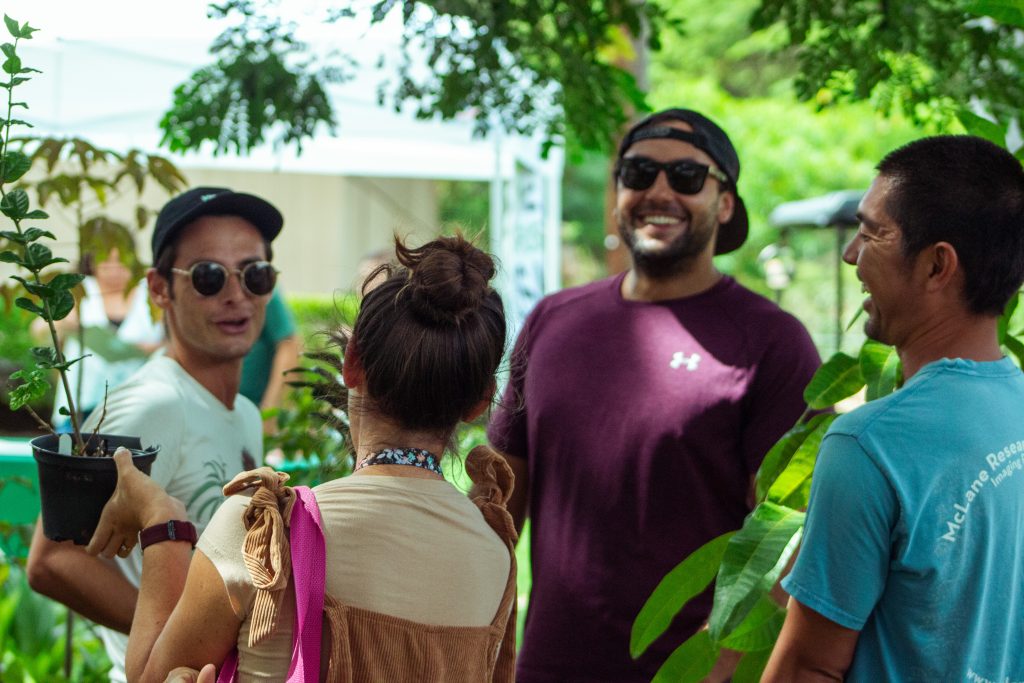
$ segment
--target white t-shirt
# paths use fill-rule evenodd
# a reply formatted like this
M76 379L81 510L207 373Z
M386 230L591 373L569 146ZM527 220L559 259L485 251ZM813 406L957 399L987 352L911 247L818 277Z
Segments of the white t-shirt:
M401 477L360 475L329 481L314 489L324 526L326 547L326 592L347 606L374 611L424 624L473 627L490 625L498 610L509 575L511 562L508 548L490 526L474 503L448 481ZM291 582L284 597L275 633L253 649L247 646L255 590L241 554L245 531L241 516L250 499L246 495L231 496L212 520L196 547L209 557L224 580L228 591L242 607L242 624L237 642L239 650L239 680L284 681L291 661L292 626L294 619L294 590Z
M105 418L100 430L104 433L141 437L143 446L159 444L160 451L152 466L151 477L171 495L185 503L189 518L201 533L223 501L222 486L240 472L259 466L262 462L262 425L259 412L252 402L240 395L236 396L234 410L230 410L172 359L162 356L151 359L128 380L110 394ZM125 681L124 664L128 636L109 629L99 628L100 633L114 666L110 673L111 681ZM142 550L137 546L129 557L116 560L118 567L131 583L138 586L141 578ZM99 417L97 410L86 423L86 429L92 428Z

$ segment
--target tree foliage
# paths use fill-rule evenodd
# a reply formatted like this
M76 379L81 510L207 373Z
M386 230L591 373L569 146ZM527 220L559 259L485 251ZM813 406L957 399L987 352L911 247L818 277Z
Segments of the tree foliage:
M399 110L409 105L418 118L449 118L471 111L479 134L496 125L507 131L524 134L542 131L548 142L608 150L628 115L647 106L634 78L622 65L633 50L627 35L645 36L648 47L658 49L662 29L679 27L658 4L619 0L436 0L424 1L373 0L368 17L353 5L340 0L322 21L380 24L397 14L402 22L401 51L393 67L393 75L379 83L377 98ZM343 80L355 66L350 55L321 55L297 38L298 25L274 18L280 0L228 0L222 5L211 5L210 15L238 22L222 33L210 48L215 62L194 72L175 92L174 103L161 122L165 144L175 151L195 149L212 141L216 152L251 150L278 129L275 142L299 145L321 125L333 131L338 122L327 93L330 84Z
M1010 120L1024 105L1024 52L1020 48L1019 26L1024 18L1024 4L1019 0L852 0L838 3L827 0L762 0L751 20L757 30L780 22L786 27L788 48L795 49L800 71L794 83L799 96L825 106L842 101L871 99L884 112L899 110L918 124L947 123L969 102L982 102L1000 120Z

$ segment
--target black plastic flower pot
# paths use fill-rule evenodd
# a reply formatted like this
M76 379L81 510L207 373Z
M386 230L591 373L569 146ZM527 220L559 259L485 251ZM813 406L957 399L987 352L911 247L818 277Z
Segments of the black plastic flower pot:
M117 481L116 465L112 456L117 447L124 446L132 452L133 462L137 468L148 475L159 450L159 445L143 449L139 438L99 434L85 436L92 449L88 455L63 455L58 452L58 436L52 434L32 439L31 445L38 469L43 532L47 539L58 541L72 540L76 545L87 545L94 532L104 506L115 490ZM102 443L106 448L103 454L94 454Z

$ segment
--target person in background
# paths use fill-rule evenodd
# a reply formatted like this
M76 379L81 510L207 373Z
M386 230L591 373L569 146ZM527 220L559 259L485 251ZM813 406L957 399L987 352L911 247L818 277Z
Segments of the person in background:
M822 441L814 471L804 534L795 567L781 585L791 595L787 617L762 680L772 683L916 681L1006 682L1024 680L1024 374L1000 349L999 315L1024 282L1024 168L1008 151L974 136L938 136L918 140L887 154L858 210L860 227L842 256L864 285L865 335L897 349L905 383L895 392L836 418Z
M274 291L267 305L265 321L259 336L243 362L241 384L238 392L260 407L261 412L273 408L280 408L285 395L286 372L299 365L301 346L297 337L294 318L278 286ZM276 419L271 417L264 420L264 435L276 433Z
M470 683L513 680L516 612L515 531L503 503L512 483L511 471L500 457L484 445L471 451L465 465L480 494L472 501L442 476L442 454L453 447L456 424L477 418L490 404L495 391L495 372L503 354L506 330L502 300L490 284L496 270L491 257L458 236L438 238L416 249L396 241L398 266L387 270L384 281L366 294L345 351L343 370L356 463L353 474L316 486L314 491L326 545L326 585L323 669L317 681L415 681L425 683ZM239 680L286 680L291 663L295 602L288 541L282 517L294 493L281 486L286 476L266 468L238 476L228 491L257 488L252 496L233 496L219 509L192 554L189 542L143 541L142 585L128 652L128 676L133 681L164 681L169 672L184 677L181 666L211 674L209 662L220 667L236 646ZM135 468L123 450L118 455L118 488L105 510L88 550L108 557L140 542L139 530L176 522L184 512L182 505Z
M239 472L255 468L262 460L262 434L259 412L250 401L238 393L242 362L262 328L265 307L276 282L271 243L283 226L283 217L275 207L259 197L218 187L195 187L169 200L158 215L152 238L154 265L146 274L151 298L163 310L169 336L166 353L153 357L110 395L104 416L95 411L83 429L139 437L143 445L160 445L149 482L185 503L189 520L148 530L158 538L193 537L206 526L224 498L220 487ZM111 681L126 681L124 666L129 632L138 617L137 600L143 557L133 544L121 548L115 561L92 557L69 541L57 543L44 537L41 523L37 523L29 554L27 572L31 588L66 605L100 625L99 632L112 663Z
M81 282L85 294L69 315L55 324L61 338L63 354L69 358L85 357L68 369L67 377L76 400L76 406L83 420L102 403L107 393L122 383L143 365L147 356L164 343L164 327L153 319L145 280L133 283L131 271L124 261L124 256L118 247L113 247L98 261L91 253L82 257L79 270L87 277ZM56 432L67 431L70 427L70 418L61 412L68 408L64 392L56 391L52 420ZM46 334L45 321L38 320L32 324L35 334Z
M703 625L711 610L710 592L692 602L639 661L629 657L630 630L637 614L660 580L684 558L711 539L740 527L753 502L753 479L764 455L804 412L803 390L821 361L808 333L797 319L717 270L712 257L738 249L747 237L749 219L738 189L740 162L727 133L703 115L688 109L670 109L641 120L623 137L615 167L616 217L633 262L626 273L545 297L527 318L512 355L510 383L487 431L493 446L508 457L517 481L509 507L519 526L529 516L533 583L516 678L523 683L579 681L648 682L670 653ZM737 657L723 657L714 680L726 678Z

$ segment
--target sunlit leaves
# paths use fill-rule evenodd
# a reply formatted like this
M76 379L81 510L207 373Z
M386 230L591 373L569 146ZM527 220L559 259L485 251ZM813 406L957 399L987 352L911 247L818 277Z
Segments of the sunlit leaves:
M698 683L705 678L712 669L718 655L718 648L714 645L706 629L697 632L675 650L655 674L652 683Z
M733 631L747 616L760 599L771 589L798 543L802 530L804 513L769 502L758 505L728 544L716 582L713 611L709 620L709 631L713 641L720 642L724 635Z
M633 625L630 642L630 655L636 659L658 638L664 633L675 616L689 600L704 591L715 577L732 533L727 533L706 543L673 569L658 585L639 613Z
M840 351L822 365L806 388L804 394L804 398L809 408L820 410L828 408L840 401L853 395L865 385L858 360Z

